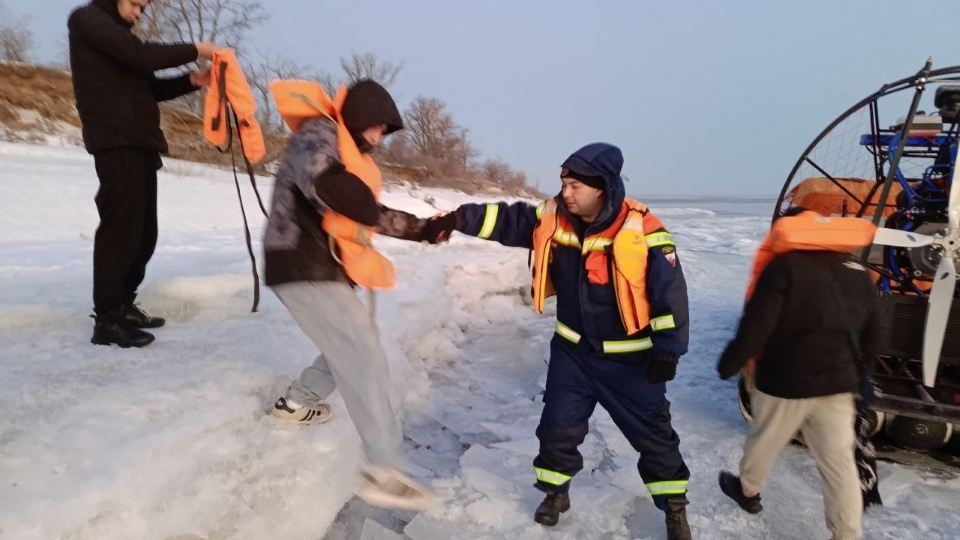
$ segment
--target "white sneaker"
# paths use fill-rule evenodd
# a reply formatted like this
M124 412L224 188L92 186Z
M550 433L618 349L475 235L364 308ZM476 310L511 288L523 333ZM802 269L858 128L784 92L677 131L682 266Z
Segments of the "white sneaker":
M421 511L431 507L439 501L439 497L428 488L420 484L403 473L391 467L372 467L363 472L363 482L356 495L370 505L383 508Z
M327 422L332 416L332 409L329 404L322 403L313 407L299 406L288 402L283 396L276 401L272 413L274 417L286 421L304 425L319 424Z

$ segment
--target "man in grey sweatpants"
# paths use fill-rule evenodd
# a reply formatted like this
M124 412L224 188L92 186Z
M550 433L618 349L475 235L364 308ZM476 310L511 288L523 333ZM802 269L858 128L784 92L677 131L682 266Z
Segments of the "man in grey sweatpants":
M746 305L735 337L728 345L717 366L722 379L730 378L743 368L749 358L756 358L756 388L751 395L753 421L744 447L739 476L722 470L719 476L720 489L749 513L761 512L760 494L780 450L800 432L817 464L821 480L827 526L834 540L852 540L860 537L863 503L855 460L855 396L862 374L871 373L880 337L879 299L864 267L849 253L829 251L791 251L775 257L760 275L754 292Z
M277 295L305 334L321 352L274 404L273 415L283 420L301 424L323 423L332 416L331 406L323 401L336 389L340 390L346 408L360 436L367 461L364 472L365 481L358 495L372 505L419 510L434 500L431 492L398 470L402 431L391 405L388 365L373 319L356 294L341 262L338 247L320 226L325 214L331 211L385 235L420 242L428 220L380 205L375 194L362 179L346 169L340 151L368 153L384 136L402 128L402 119L391 96L379 83L361 79L349 88L338 118L316 117L302 121L289 141L276 176L270 218L264 239L265 255L264 281ZM340 141L337 130L345 127L352 140Z
M275 285L273 289L303 331L322 351L290 386L285 397L278 400L277 416L283 418L279 411L285 406L279 401L284 400L288 409L299 404L309 417L304 423L318 423L323 421L330 406L322 402L337 388L357 429L369 462L396 464L399 460L397 452L402 439L402 432L389 400L390 391L387 358L379 343L375 324L368 311L349 285L333 281L321 282L305 281Z

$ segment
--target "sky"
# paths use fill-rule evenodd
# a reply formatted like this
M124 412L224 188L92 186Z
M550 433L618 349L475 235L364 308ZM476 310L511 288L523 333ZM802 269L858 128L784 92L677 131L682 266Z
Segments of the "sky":
M559 188L559 166L566 156L587 143L604 140L624 150L628 193L642 199L644 195L741 195L775 197L795 161L812 139L841 112L885 83L916 73L932 55L935 68L960 64L955 36L942 21L960 20L960 1L940 0L912 3L884 0L869 2L738 0L734 2L652 2L636 0L552 1L372 0L349 2L285 0L264 3L273 18L248 40L256 49L293 58L322 70L337 72L339 56L368 51L405 66L391 90L402 108L419 94L441 98L484 156L500 156L547 193ZM65 45L65 21L76 0L2 0L15 15L28 16L37 41L32 54L40 61L55 61Z

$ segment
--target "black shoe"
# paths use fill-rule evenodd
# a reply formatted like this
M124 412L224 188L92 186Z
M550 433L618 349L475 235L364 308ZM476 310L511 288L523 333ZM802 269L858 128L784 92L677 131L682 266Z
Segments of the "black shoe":
M553 526L558 523L560 514L570 509L570 501L568 493L548 493L536 510L535 515L535 521L540 524L546 526Z
M746 497L743 493L742 485L739 477L727 471L720 471L718 478L718 482L722 492L733 500L743 509L749 513L754 514L759 513L762 509L760 495L758 494L752 497Z
M140 308L138 304L131 303L124 306L123 313L123 317L127 324L136 328L156 328L164 326L165 322L164 318L150 316Z
M117 309L103 316L95 317L95 324L91 343L99 345L107 345L116 344L122 348L137 347L143 347L153 342L155 338L152 334L126 324L121 312L122 308Z
M683 495L678 497L671 497L667 499L667 508L665 512L665 521L668 540L692 540L692 536L686 515L685 508L689 503L688 499Z

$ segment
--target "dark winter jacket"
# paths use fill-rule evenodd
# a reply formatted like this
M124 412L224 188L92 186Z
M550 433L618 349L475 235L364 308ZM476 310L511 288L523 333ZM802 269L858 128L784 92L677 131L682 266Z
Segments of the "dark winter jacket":
M341 266L334 257L330 239L321 227L322 214L329 209L362 224L376 227L379 233L406 240L421 241L425 220L408 213L391 209L379 204L371 191L361 179L347 171L340 161L336 125L331 120L318 118L305 121L289 142L276 175L269 221L264 240L264 281L269 286L298 281L335 281L350 282Z
M870 372L876 357L880 334L879 299L864 267L850 254L824 251L796 251L779 255L761 273L753 295L747 303L735 338L729 343L718 364L719 375L725 379L737 374L751 357L757 357L756 382L758 390L776 397L795 399L858 391L858 373Z
M120 17L116 0L93 0L90 4L76 9L68 19L70 59L75 96L86 148L90 153L121 146L133 146L166 154L168 147L161 129L158 102L175 98L196 90L187 74L171 79L157 79L155 71L182 66L197 59L198 52L193 44L160 44L143 42L131 32L131 25Z
M602 350L602 341L651 338L654 348L634 355L648 355L652 353L677 358L687 352L689 325L687 289L680 263L672 249L665 255L663 246L649 249L646 270L647 299L651 307L650 318L673 314L676 327L652 332L650 326L629 337L620 318L613 282L603 285L588 283L585 261L580 249L558 245L552 247L552 261L549 266L550 277L557 292L557 320L588 339L595 350ZM579 217L571 215L559 194L554 198L560 211L571 221L582 245L585 237L603 231L615 221L625 198L625 189L620 173L623 162L621 151L612 145L597 143L585 147L570 157L562 166L586 176L602 177L605 183L603 208L593 223L585 224ZM508 246L532 248L534 228L539 224L536 207L523 203L512 204L499 203L496 222L487 238ZM488 205L466 204L457 208L459 232L475 236L479 235L488 214ZM629 361L636 359L627 355L617 357Z

